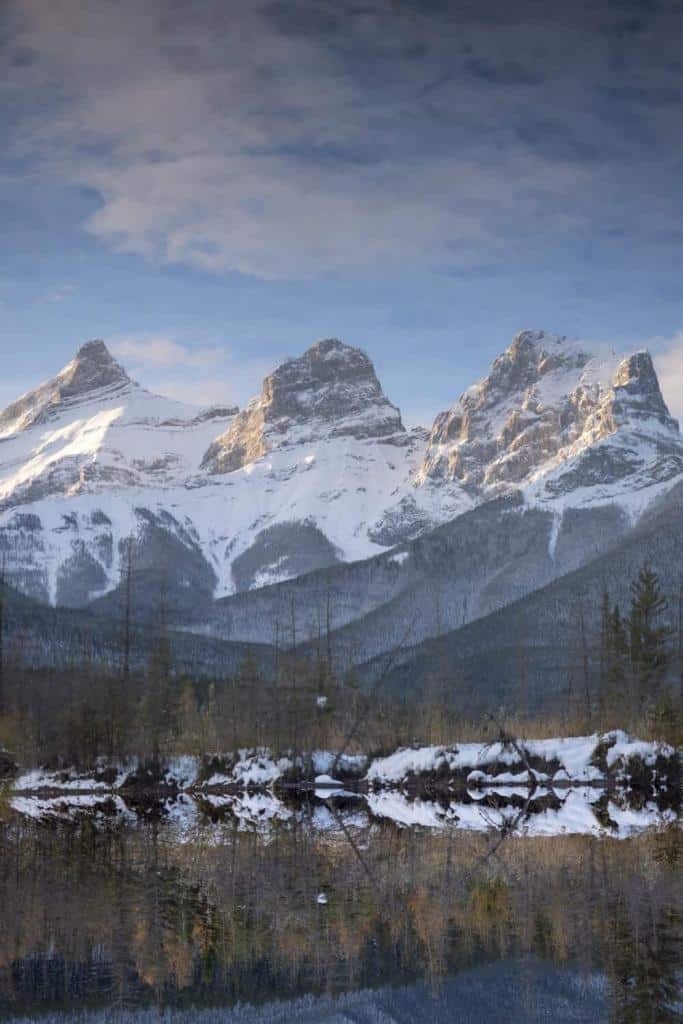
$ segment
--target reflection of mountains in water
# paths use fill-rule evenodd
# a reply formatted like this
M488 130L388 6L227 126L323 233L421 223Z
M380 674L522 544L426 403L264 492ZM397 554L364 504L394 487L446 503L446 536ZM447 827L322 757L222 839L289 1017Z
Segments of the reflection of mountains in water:
M376 829L381 826L435 830L494 832L531 836L590 835L624 838L647 830L669 826L679 820L679 812L671 806L671 794L659 792L646 799L640 794L625 792L616 793L594 786L554 790L538 788L531 793L520 786L470 791L466 798L456 801L413 798L401 792L384 790L365 794L320 790L313 794L293 793L282 799L267 791L192 795L182 793L160 799L142 794L133 800L109 793L67 793L57 796L14 796L9 806L18 815L40 821L70 821L89 820L102 828L128 826L153 818L169 830L171 837L186 841L194 836L219 839L223 826L267 834L279 829L305 828L316 834Z

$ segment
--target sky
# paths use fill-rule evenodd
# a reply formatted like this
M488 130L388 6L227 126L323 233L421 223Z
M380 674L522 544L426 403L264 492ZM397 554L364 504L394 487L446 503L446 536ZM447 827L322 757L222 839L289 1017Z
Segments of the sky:
M138 380L160 392L200 404L247 401L276 363L331 335L369 352L387 395L401 407L407 424L428 423L478 377L520 328L541 328L625 349L651 348L670 408L683 418L683 4L678 0L285 0L4 0L0 6L0 357L0 407L59 369L85 340L101 336Z

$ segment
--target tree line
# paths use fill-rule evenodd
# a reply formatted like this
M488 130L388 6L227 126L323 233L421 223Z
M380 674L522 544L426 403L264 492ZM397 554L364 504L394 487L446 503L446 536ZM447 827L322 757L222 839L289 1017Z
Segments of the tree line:
M267 746L277 751L354 748L380 754L400 745L486 738L491 727L485 714L468 710L468 694L455 664L438 666L438 678L400 694L384 692L382 671L370 688L361 685L352 672L336 673L328 623L303 657L294 644L280 650L276 638L267 666L249 646L231 671L197 675L176 659L162 591L155 619L146 630L144 651L135 647L141 634L133 601L133 544L129 541L122 560L121 605L117 644L106 661L85 641L72 663L33 667L22 657L21 640L9 636L5 569L0 563L0 743L25 763L88 767L100 759L137 758L155 764L174 754L235 750L241 747ZM597 645L588 641L589 624L579 615L579 643L573 656L576 667L561 716L522 710L522 702L496 711L511 732L542 735L619 727L680 743L683 649L683 592L679 597L678 625L671 625L671 606L654 571L644 564L631 586L629 607L623 611L604 587ZM519 691L524 687L524 662L519 659ZM297 629L292 609L292 631Z

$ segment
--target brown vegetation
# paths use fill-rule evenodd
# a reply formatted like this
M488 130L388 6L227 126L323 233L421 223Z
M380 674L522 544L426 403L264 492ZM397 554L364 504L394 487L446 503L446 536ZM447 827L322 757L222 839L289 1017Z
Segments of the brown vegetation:
M329 991L426 975L436 984L443 975L494 958L533 955L557 965L572 963L589 972L606 970L616 1019L665 1022L676 980L676 943L680 935L680 833L674 830L622 842L581 837L511 838L460 833L457 840L376 825L361 852L338 832L316 837L305 829L282 828L270 841L226 827L213 833L211 842L171 843L153 828L101 835L86 827L65 832L21 824L0 832L0 1006L17 1012L25 1005L110 1001L168 1004L281 998L303 991ZM628 1016L637 1007L650 1006L651 1014ZM16 878L31 878L31 885L16 886ZM323 908L316 900L320 891L329 899Z
M278 650L273 674L264 674L249 653L236 673L211 679L184 675L173 665L162 600L149 657L141 669L131 657L131 606L124 602L120 664L109 668L86 649L72 668L29 668L22 660L17 645L7 644L3 629L3 584L0 572L0 748L7 748L24 765L91 767L98 758L138 758L155 764L176 753L202 754L258 746L297 752L321 748L383 754L401 745L495 738L501 721L510 735L539 738L624 728L642 737L681 743L680 681L683 676L683 613L678 633L660 624L666 601L655 576L645 566L634 583L630 610L626 616L604 596L600 641L597 676L588 678L587 651L580 648L586 633L580 631L575 674L551 710L539 715L520 698L517 706L496 710L496 722L483 714L472 719L460 685L444 665L421 693L385 693L382 675L370 690L361 690L352 675L337 676L330 647L321 635L317 659ZM524 688L524 663L520 665L520 693Z

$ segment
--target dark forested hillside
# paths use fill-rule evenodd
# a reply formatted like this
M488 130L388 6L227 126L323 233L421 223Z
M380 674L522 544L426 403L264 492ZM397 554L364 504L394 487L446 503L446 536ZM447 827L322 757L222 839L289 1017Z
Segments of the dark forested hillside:
M657 576L668 603L663 616L678 650L683 639L683 490L677 489L648 513L639 524L606 553L531 594L487 616L416 645L407 644L387 672L386 687L398 691L418 682L445 685L473 704L496 702L514 704L526 699L545 705L554 703L559 693L584 690L587 670L589 687L595 691L599 668L602 606L607 593L610 606L618 605L625 616L628 610L632 585L643 565L648 565ZM368 661L358 670L360 678L370 682L385 670L386 658L380 657Z

